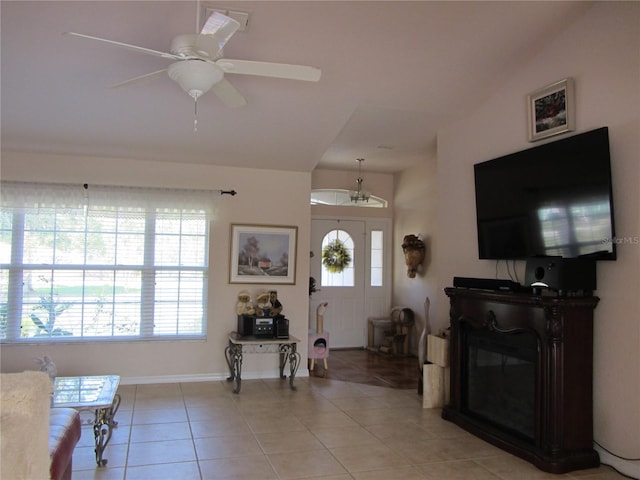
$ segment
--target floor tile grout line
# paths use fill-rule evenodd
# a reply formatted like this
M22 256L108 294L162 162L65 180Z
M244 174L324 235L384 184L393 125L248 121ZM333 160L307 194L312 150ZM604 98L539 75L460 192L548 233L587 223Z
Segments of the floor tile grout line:
M127 439L127 443L125 451L125 455L123 469L123 480L126 480L129 460L129 456L131 444L131 440L133 432L133 420L135 412L135 407L138 388L138 385L134 385L133 402L131 409L131 416L129 420L129 433Z
M191 442L194 452L195 461L200 479L203 479L203 475L197 448L196 447L194 435L189 412L184 396L184 391L182 382L179 385L182 396L182 400L186 415L187 423L189 429Z

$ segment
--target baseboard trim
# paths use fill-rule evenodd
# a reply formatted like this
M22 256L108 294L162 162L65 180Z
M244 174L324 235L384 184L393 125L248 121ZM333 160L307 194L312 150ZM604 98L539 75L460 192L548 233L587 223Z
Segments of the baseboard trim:
M597 445L594 445L594 448L598 453L600 457L600 462L603 464L609 465L619 472L632 478L640 479L640 464L637 462L622 459L611 454Z
M207 374L196 374L174 375L126 377L121 377L120 382L121 385L153 384L176 383L209 382L226 380L229 375L228 371L227 373ZM267 371L265 372L242 372L241 376L242 380L269 379L279 379L279 371ZM309 372L306 368L297 372L296 378L304 378L309 376Z

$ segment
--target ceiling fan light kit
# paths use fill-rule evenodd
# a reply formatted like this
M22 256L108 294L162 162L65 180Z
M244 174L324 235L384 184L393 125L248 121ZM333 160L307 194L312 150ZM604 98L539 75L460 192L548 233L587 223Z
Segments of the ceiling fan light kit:
M171 64L168 68L168 74L171 79L178 83L183 90L196 100L202 95L207 92L217 83L221 81L224 75L223 71L217 65L199 60L188 60Z

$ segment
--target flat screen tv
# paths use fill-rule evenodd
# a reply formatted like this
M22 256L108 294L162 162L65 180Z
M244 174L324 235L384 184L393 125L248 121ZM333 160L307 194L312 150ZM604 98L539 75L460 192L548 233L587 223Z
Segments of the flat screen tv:
M616 260L614 223L608 127L598 129L497 158L474 165L479 259L521 259L544 256L560 256L566 258L590 258L596 260Z

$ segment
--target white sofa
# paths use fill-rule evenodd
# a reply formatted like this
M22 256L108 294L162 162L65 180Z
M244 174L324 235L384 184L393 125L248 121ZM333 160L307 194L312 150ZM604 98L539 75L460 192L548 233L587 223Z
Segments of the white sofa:
M72 475L72 463L74 449L81 436L81 423L79 413L72 408L51 408L53 385L48 375L42 372L29 371L20 373L10 373L0 374L0 480L70 480Z
M51 406L52 382L44 372L27 371L20 373L4 373L0 375L0 442L1 446L0 467L0 478L16 480L20 479L37 480L50 478L49 423Z

